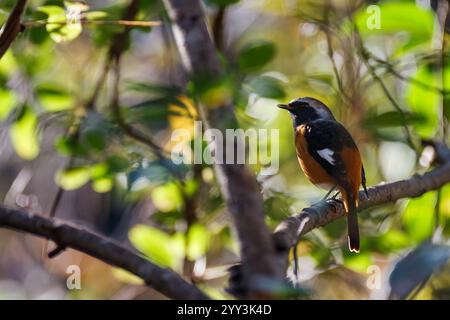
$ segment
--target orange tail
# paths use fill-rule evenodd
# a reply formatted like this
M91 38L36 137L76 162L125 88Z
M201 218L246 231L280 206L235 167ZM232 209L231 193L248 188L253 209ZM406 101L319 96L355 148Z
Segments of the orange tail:
M347 215L348 235L348 239L349 251L357 253L360 251L360 245L359 230L357 212L357 206L355 198L352 193L343 192L343 197L344 205Z

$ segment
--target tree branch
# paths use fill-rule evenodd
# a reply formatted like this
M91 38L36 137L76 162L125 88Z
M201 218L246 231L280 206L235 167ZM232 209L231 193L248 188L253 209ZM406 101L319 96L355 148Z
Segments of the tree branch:
M0 60L9 48L11 44L19 33L20 33L22 29L21 20L21 16L24 10L28 0L18 0L6 23L3 28L3 31L0 36Z
M230 164L215 164L216 175L222 194L226 201L227 207L230 212L240 240L243 271L245 285L254 289L253 285L259 276L278 276L275 265L274 246L267 227L264 221L264 213L263 202L260 190L253 172L246 165ZM189 74L195 79L203 77L209 81L213 81L220 78L224 71L218 59L213 42L209 34L200 0L163 0L173 24L172 28L183 65ZM237 124L232 104L209 106L207 115L200 102L198 108L206 128L219 128L223 133L227 126L231 127ZM226 149L221 146L216 146L224 151L222 157L226 158Z
M369 199L362 190L359 194L359 210L361 210L395 201L404 198L411 198L418 197L429 191L438 189L446 184L450 182L450 150L442 144L434 144L438 163L443 163L442 165L431 171L422 175L416 175L408 179L386 184L381 184L374 187L368 188ZM325 202L321 202L308 208L304 208L300 213L290 217L278 225L273 235L277 252L277 256L278 268L284 272L287 268L288 264L288 255L290 248L296 244L299 238L314 229L320 227L324 226L344 216L344 209L341 203L332 200Z
M56 254L69 247L82 252L103 261L108 264L121 268L136 275L144 280L147 284L160 292L170 298L177 299L209 299L199 289L183 280L179 275L170 270L159 267L142 257L134 253L113 240L93 232L86 228L77 227L71 224L18 210L13 209L0 205L0 227L3 227L25 232L54 241L58 248L51 253Z

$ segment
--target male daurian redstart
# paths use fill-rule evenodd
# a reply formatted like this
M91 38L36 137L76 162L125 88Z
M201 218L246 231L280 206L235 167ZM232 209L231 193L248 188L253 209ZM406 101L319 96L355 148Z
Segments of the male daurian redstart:
M304 97L292 101L287 104L281 104L277 107L288 110L292 116L295 133L295 147L300 166L307 177L313 184L330 190L327 197L336 187L341 194L347 216L349 248L351 252L359 252L360 248L359 232L357 215L358 197L358 191L361 183L367 196L365 175L360 153L353 139L346 129L336 120L328 107L314 98Z

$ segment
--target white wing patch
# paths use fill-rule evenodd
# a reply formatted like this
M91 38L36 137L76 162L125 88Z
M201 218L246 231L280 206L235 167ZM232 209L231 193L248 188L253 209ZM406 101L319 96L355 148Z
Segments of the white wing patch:
M327 149L318 150L317 152L319 155L321 157L332 165L334 165L335 161L334 157L333 159L333 154L334 154L333 150L326 148Z

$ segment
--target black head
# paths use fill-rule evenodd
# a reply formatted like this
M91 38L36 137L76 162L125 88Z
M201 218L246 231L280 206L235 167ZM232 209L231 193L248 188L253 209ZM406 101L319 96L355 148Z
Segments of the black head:
M293 118L295 126L307 123L316 120L335 120L333 115L330 109L324 104L320 101L316 99L308 97L304 97L293 100L287 104L279 104L278 107L289 111Z

